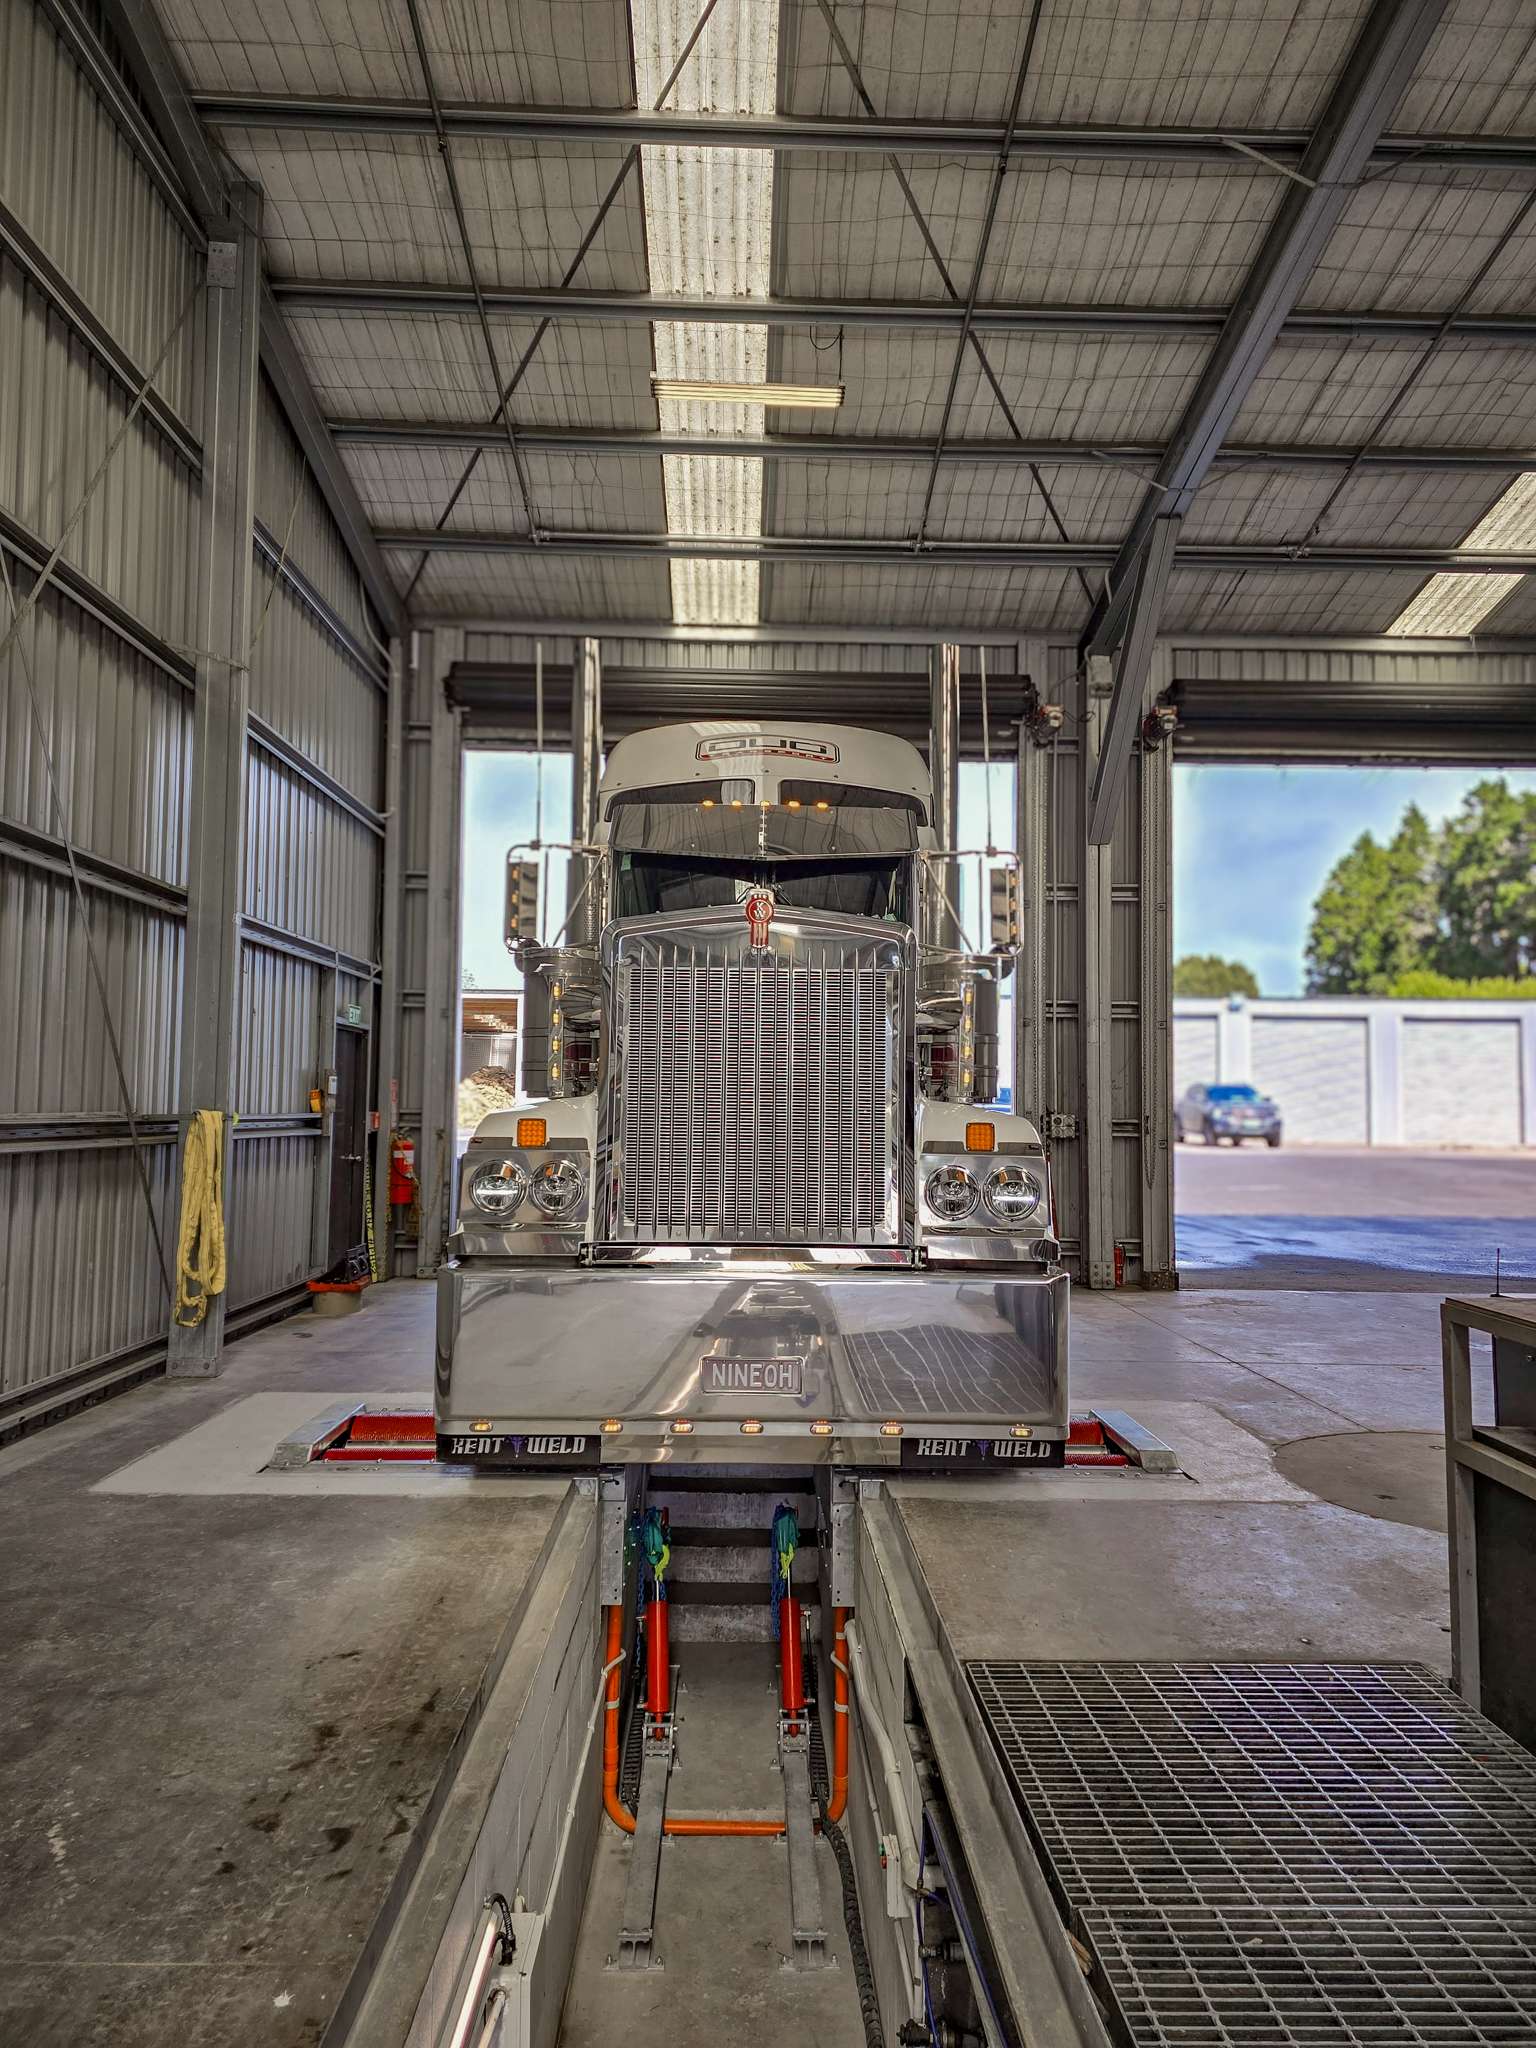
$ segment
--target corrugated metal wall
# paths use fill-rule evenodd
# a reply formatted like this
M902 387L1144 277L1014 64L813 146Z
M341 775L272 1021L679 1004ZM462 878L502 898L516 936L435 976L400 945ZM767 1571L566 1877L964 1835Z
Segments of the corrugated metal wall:
M66 820L144 1147L142 1158L163 1237L172 1241L199 551L203 255L183 213L172 205L39 7L19 0L0 15L0 204L7 231L0 275L0 539L20 603L127 417L135 384L159 360L151 394L87 503L59 567L0 666L0 1430L153 1359L167 1328L167 1302L63 841ZM387 657L338 533L272 394L264 390L258 444L255 628L238 1062L240 1100L230 1212L231 1304L256 1304L315 1271L316 1203L325 1197L324 1139L307 1094L331 1056L332 1018L356 1004L370 1026L377 975ZM58 781L61 820L32 710L28 670ZM0 589L0 634L12 618Z
M65 550L64 563L0 664L0 1248L0 1425L30 1412L41 1391L136 1354L162 1337L168 1311L137 1169L61 841L62 827L34 722L28 668L82 870L87 909L146 1143L143 1159L162 1233L172 1232L190 721L191 594L200 484L196 465L146 407L128 427L118 455ZM39 10L17 3L0 18L0 203L131 360L145 369L165 352L155 390L183 421L198 416L201 257ZM132 403L124 380L89 347L55 291L9 254L0 265L0 511L14 593L21 603ZM10 603L0 594L0 633L11 625Z
M354 1003L371 1033L379 962L379 911L382 876L382 763L387 667L356 578L324 503L269 386L263 382L258 437L255 649L251 664L241 987L237 1021L237 1131L230 1201L230 1304L236 1309L297 1286L323 1265L329 1159L324 1122L310 1111L309 1095L334 1063L336 1021Z

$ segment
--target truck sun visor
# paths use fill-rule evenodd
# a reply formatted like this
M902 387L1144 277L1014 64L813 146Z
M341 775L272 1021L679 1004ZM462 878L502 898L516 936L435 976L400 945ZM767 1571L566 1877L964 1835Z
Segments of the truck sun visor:
M634 797L616 798L610 810L612 848L732 859L747 856L778 858L885 855L912 851L916 847L918 816L897 805L873 807L845 805L765 804L707 796L684 803L647 801L650 792L636 792Z

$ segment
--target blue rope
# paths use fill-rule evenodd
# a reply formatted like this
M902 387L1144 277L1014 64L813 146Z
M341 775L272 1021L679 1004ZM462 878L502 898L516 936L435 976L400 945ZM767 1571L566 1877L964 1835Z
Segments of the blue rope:
M781 1503L775 1511L770 1532L771 1556L771 1605L775 1640L780 1636L780 1610L782 1599L790 1590L793 1561L799 1545L799 1534L797 1516L789 1505Z
M644 1556L646 1568L641 1581L649 1581L649 1597L654 1600L666 1600L665 1574L670 1558L669 1533L662 1509L650 1508L640 1524L639 1546ZM644 1605L644 1586L641 1599Z

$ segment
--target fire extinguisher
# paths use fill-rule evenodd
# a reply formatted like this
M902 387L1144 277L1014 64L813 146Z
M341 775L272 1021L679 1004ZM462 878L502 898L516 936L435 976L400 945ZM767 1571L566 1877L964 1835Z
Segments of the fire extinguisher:
M414 1199L417 1186L414 1142L409 1135L397 1130L391 1134L389 1153L389 1198L391 1206L408 1206Z

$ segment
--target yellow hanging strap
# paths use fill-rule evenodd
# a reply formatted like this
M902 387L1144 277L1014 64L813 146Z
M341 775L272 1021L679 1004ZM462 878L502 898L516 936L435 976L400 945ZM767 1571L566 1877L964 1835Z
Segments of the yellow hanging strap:
M225 1119L220 1111L202 1110L193 1112L188 1127L183 1164L182 1193L177 1259L176 1323L193 1328L205 1318L210 1298L223 1292L226 1284L226 1246L223 1207Z

